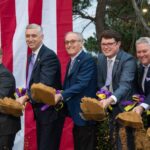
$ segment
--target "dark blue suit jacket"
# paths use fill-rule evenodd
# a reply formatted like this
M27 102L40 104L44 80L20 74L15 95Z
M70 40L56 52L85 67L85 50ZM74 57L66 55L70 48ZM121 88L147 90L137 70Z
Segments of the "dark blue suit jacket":
M119 50L118 55L117 53L116 59L114 63L112 75L112 82L113 94L117 99L119 103L122 100L128 100L133 93L134 91L134 85L136 70L136 61L134 57L127 53L122 50ZM98 87L101 88L105 85L105 83L107 75L107 59L101 52L98 57ZM118 104L120 105L122 110L123 110L123 107L118 103L114 106L118 106Z
M61 75L60 64L58 59L55 53L44 45L43 45L40 50L36 59L34 66L29 84L29 88L34 83L39 83L39 82L49 86L53 87L57 89L61 89ZM32 101L33 108L37 108L34 110L36 120L42 123L47 123L57 119L57 113L54 108L55 107L50 107L46 110L42 112L40 109L44 104L35 102L30 95L30 88L29 89L28 94L30 97L30 98ZM29 57L29 61L30 63L31 56Z
M68 65L66 74L63 88L64 92L62 93L63 99L67 104L69 112L75 124L79 126L83 126L89 123L89 122L82 119L79 114L81 111L80 106L81 98L85 96L90 97L95 97L97 89L97 85L96 87L97 81L97 73L96 64L93 58L88 54L83 51L82 51L76 59L72 69L69 75L68 74L69 63Z
M144 86L145 91L143 91L142 86L142 80L144 72L144 68L141 64L138 69L138 78L139 76L138 81L139 89L139 93L145 95L146 96L144 102L145 103L149 104L150 106L150 67L149 67L145 82L145 88Z

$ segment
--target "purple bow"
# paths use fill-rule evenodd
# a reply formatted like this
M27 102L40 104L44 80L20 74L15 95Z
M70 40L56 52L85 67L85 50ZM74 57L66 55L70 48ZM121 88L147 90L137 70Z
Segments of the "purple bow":
M16 88L16 92L15 93L17 97L21 97L25 95L26 93L26 88Z
M97 94L105 94L107 99L109 97L113 94L109 91L104 89L99 89L101 90L97 91Z
M136 102L138 104L142 103L144 101L145 97L144 95L136 94L135 93L132 97L132 98L131 102L130 100L123 101L120 103L124 106L131 105L135 103Z

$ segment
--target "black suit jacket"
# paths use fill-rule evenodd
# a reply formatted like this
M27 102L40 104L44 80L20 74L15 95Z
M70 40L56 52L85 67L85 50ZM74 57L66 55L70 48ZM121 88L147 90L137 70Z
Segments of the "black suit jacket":
M43 45L40 50L36 59L29 84L29 89L31 89L30 88L33 83L42 83L49 86L53 87L57 89L61 89L61 74L60 63L58 59L56 54L51 50L44 45ZM41 103L37 103L32 99L30 95L30 91L31 90L28 90L28 95L29 95L32 102L33 110L34 108L35 119L41 123L47 123L57 119L58 115L58 114L54 108L55 107L50 107L46 110L45 111L41 111L41 107L45 104ZM31 57L30 55L29 59L29 63L30 63Z
M144 104L145 103L146 103L150 105L150 67L149 67L146 78L144 87L145 91L143 91L142 86L142 80L144 72L144 68L141 64L138 69L138 83L139 87L138 85L139 89L138 89L140 94L144 94L145 96Z
M0 98L9 97L14 98L15 86L15 80L12 74L1 64L0 65ZM20 117L13 117L13 116L0 113L0 136L2 135L6 135L16 133L20 128Z

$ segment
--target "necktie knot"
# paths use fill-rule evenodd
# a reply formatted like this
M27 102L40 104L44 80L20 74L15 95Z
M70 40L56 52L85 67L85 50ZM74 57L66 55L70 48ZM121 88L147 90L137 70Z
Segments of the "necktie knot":
M107 59L107 66L109 67L113 66L112 65L113 60L109 59L108 61Z

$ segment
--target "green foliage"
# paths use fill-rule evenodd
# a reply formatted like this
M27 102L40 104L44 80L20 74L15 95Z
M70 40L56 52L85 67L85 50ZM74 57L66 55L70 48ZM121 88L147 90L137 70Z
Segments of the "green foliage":
M109 129L108 120L107 119L103 121L98 123L98 140L97 138L98 142L97 150L111 150L111 146L109 138Z
M109 0L108 2L107 0L106 12L105 10L104 28L106 29L110 28L115 30L122 34L122 47L127 51L133 54L135 54L135 40L141 36L148 36L148 32L144 29L136 15L131 2L130 0ZM91 4L92 0L73 0L74 13L75 15L76 10L83 12L81 18L85 16L83 14L85 9L91 6ZM85 41L85 46L87 50L92 51L98 51L100 45L97 44L96 36L92 37L90 37L86 40ZM150 10L150 6L148 6L147 1L148 0L139 0L135 2L137 2L138 6L142 13L142 9L144 8L148 9L149 12ZM143 13L143 18L144 16L146 22L150 27L150 17L149 13ZM100 3L101 3L101 1L97 1ZM99 33L94 33L97 34L101 34ZM79 14L78 11L77 14ZM89 19L91 18L86 18Z
M141 36L148 36L147 32L143 27L136 16L132 4L131 6L131 1L123 0L114 0L116 1L110 0L108 4L107 12L106 13L105 18L105 22L106 28L110 28L115 30L119 32L122 36L122 47L127 51L133 54L135 54L135 41ZM146 7L147 5L144 0L138 4L141 9ZM147 12L145 15L145 19L148 20L150 19L146 18L146 15L147 15L150 17Z
M96 37L94 37L90 36L87 40L86 38L85 41L84 45L87 50L91 52L93 51L97 53L99 51L99 47L98 46Z

